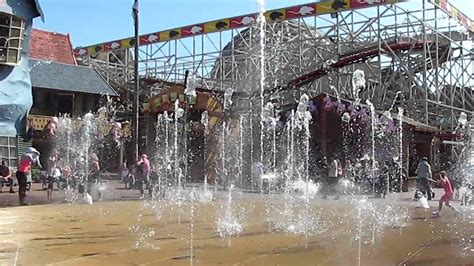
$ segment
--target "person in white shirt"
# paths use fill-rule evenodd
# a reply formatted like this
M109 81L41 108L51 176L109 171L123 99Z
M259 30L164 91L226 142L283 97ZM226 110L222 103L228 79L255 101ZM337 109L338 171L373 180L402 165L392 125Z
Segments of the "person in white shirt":
M52 196L54 185L54 183L58 181L59 180L61 176L61 172L59 168L57 166L55 162L51 165L50 173L48 173L48 181L47 198L50 202L52 200Z

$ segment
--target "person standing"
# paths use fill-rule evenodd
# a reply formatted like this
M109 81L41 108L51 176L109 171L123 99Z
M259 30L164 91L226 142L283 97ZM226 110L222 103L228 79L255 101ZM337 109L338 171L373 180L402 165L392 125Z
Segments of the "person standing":
M16 175L18 181L19 189L19 201L21 206L29 205L29 203L25 202L27 187L27 173L31 171L31 166L36 166L42 168L40 161L40 152L31 146L21 157L18 169Z
M141 159L137 161L135 171L136 183L137 187L140 192L140 198L138 199L143 199L144 197L144 188L146 172L146 167L144 162L143 159Z
M431 167L428 161L427 157L423 157L418 164L417 168L415 173L416 173L418 179L417 180L423 194L427 195L428 201L432 199L431 187L430 189L429 181L432 177Z
M47 168L50 168L50 172L48 174L48 182L47 197L48 201L51 201L52 199L52 195L54 188L54 183L58 181L60 178L61 174L60 170L57 166L55 162L54 162Z
M54 182L55 182L53 175L54 171L54 168L56 168L56 164L58 160L58 151L55 149L53 149L49 157L47 157L46 167L47 181L48 186L47 187L47 191L51 193L51 194L48 194L48 200L49 200L51 195L52 195L52 191L54 186ZM51 185L51 189L50 187Z
M142 154L141 158L144 169L143 174L143 179L148 190L150 195L152 194L152 185L150 181L150 174L151 168L150 163L146 154Z
M3 180L2 185L0 188L0 194L2 191L3 187L3 183L8 183L10 187L10 193L15 193L13 189L13 186L14 182L11 176L11 172L10 169L4 160L2 160L0 167L0 174L1 174L4 181Z
M123 181L125 185L125 189L127 189L127 184L129 183L129 179L130 171L127 166L127 163L125 162L124 161L121 167L120 172L122 183ZM131 188L131 185L130 186Z

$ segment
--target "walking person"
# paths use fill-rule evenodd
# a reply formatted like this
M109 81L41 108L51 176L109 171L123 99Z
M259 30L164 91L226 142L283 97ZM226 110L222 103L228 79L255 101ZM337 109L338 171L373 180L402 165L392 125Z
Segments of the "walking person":
M432 177L431 167L428 161L427 157L423 157L418 164L416 171L417 179L419 185L422 193L427 196L428 200L431 200L432 198L431 188L429 184L429 179L433 178Z
M127 189L127 185L129 182L129 176L130 172L127 166L127 163L125 162L124 161L121 167L120 172L122 182L124 182L125 188L126 189Z
M438 211L433 212L434 217L435 216L439 216L443 205L443 203L448 207L456 211L458 210L454 207L455 206L450 205L450 202L453 198L454 190L453 190L451 182L448 177L446 172L442 170L439 174L439 181L431 180L430 181L436 182L442 186L445 192L445 193L441 198L439 201Z
M2 160L0 167L0 173L3 179L1 183L0 192L1 193L3 189L3 184L7 182L10 188L9 193L15 193L13 189L14 181L12 177L11 178L11 173L10 169L4 160Z
M50 168L51 173L48 173L48 182L47 197L48 201L51 201L52 199L52 195L54 188L54 183L58 181L60 179L61 175L60 169L57 166L55 162L54 162Z
M58 158L58 153L56 149L53 149L49 157L47 157L46 168L46 180L47 188L46 186L47 195L47 199L50 200L52 199L52 192L54 188L54 185L55 179L53 175L55 174L56 163Z
M152 186L151 182L150 177L151 168L149 160L146 154L142 154L141 159L144 168L143 175L143 179L145 183L146 188L149 190L149 195L152 195Z
M40 161L40 152L31 146L21 157L18 169L16 175L18 181L19 189L19 199L20 205L24 206L25 205L29 205L29 203L25 202L27 187L27 173L31 171L31 166L36 166L42 168Z

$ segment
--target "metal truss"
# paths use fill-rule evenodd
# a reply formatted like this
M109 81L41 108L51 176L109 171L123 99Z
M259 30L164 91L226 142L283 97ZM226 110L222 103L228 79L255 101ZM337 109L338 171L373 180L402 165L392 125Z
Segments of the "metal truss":
M407 116L417 121L446 130L455 129L460 111L472 116L474 109L473 87L474 81L473 47L472 42L473 33L434 4L424 0L412 2L384 5L269 23L265 27L265 84L267 100L273 100L280 108L293 103L303 92L313 96L326 93L348 99L360 97L372 100L378 110L387 110L395 104L405 107ZM199 81L203 89L219 92L229 89L246 94L252 99L259 92L260 48L260 29L257 23L245 28L231 29L144 45L140 47L140 74L141 78L174 83L182 83L187 69ZM133 79L133 59L129 50L100 53L96 56L82 56L82 62L97 67L115 88L127 90L127 84ZM365 72L367 83L366 90L355 96L352 87L352 74L358 68ZM158 93L164 85L142 89L147 94ZM240 104L252 102L245 98Z

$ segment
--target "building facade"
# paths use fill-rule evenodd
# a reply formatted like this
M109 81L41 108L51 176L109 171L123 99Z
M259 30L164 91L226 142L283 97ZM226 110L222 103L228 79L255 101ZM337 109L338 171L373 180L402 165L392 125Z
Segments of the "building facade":
M19 137L24 131L24 127L27 114L33 103L32 90L29 72L30 64L29 65L30 37L34 17L43 17L38 1L34 0L18 0L4 1L0 1L0 102L0 156L2 160L6 160L9 165L16 166L19 155L18 147Z

